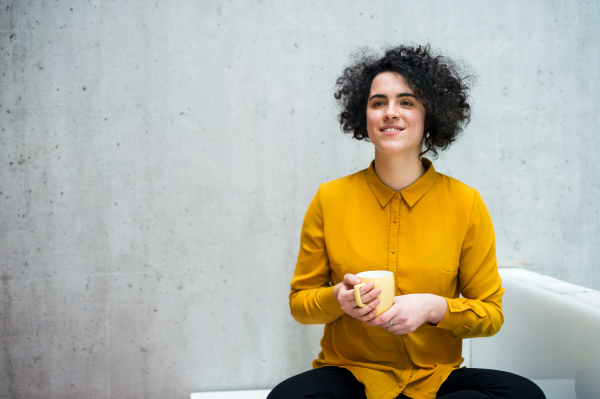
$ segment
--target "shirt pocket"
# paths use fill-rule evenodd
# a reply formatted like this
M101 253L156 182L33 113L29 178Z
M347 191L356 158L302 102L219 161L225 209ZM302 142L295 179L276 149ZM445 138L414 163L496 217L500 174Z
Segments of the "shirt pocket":
M453 298L457 290L458 280L458 270L448 270L439 268L442 265L419 265L412 267L406 267L399 269L396 278L396 282L402 294L419 293L428 293Z
M436 294L444 297L453 298L457 296L458 290L458 270L451 270L439 269L439 283L435 285L438 291Z

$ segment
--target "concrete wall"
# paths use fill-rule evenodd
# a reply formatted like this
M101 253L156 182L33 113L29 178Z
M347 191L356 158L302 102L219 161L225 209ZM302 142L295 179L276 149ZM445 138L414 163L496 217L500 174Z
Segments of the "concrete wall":
M93 398L185 398L192 391L270 387L286 377L309 368L317 352L322 326L299 326L289 315L287 296L296 258L301 219L319 183L366 168L373 155L372 145L352 140L338 131L333 83L356 46L429 42L449 54L468 60L480 77L473 94L474 119L462 139L435 162L436 168L477 188L488 205L496 226L499 262L503 265L521 267L600 290L600 253L599 72L600 22L598 1L432 1L424 2L300 1L0 1L0 397Z

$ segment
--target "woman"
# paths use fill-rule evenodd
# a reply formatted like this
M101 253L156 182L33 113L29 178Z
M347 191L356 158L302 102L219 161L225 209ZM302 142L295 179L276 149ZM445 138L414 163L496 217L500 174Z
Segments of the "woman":
M503 292L496 262L494 233L490 215L477 191L456 180L436 172L431 162L421 156L448 148L469 121L470 107L467 101L470 80L452 60L431 53L430 48L402 46L388 50L382 58L363 56L337 80L338 90L335 96L342 106L340 122L344 131L371 142L375 148L375 159L368 169L321 185L307 211L301 232L301 246L294 276L291 283L290 306L293 317L302 324L325 324L322 349L311 370L284 381L271 392L268 398L305 398L382 399L405 398L420 399L443 398L544 398L542 391L529 380L506 372L460 368L463 338L491 336L499 330L503 321L501 300ZM368 283L359 290L366 307L357 307L352 287L361 282L356 273L369 270L388 270L394 273L396 285L394 303L389 310L375 318L378 290Z

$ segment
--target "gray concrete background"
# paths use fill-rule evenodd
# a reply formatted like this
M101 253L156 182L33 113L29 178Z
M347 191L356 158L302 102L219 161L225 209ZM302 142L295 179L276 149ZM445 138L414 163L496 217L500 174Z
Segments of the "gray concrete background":
M289 315L287 296L297 254L302 217L319 183L366 168L374 153L371 144L352 140L338 131L333 83L356 46L428 42L450 55L468 60L480 78L473 94L474 117L463 138L435 162L436 169L479 189L494 219L500 265L517 266L600 290L599 111L600 8L598 1L380 1L371 5L361 1L0 1L0 398L187 398L190 391L267 388L286 377L311 367L323 326L299 326Z

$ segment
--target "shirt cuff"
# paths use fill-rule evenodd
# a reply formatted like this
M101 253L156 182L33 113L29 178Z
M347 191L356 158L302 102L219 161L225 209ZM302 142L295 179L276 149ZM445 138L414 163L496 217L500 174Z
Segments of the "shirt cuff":
M454 331L460 326L464 316L464 312L469 309L465 304L466 300L465 298L444 298L448 304L448 308L445 315L442 320L435 326L442 329Z
M345 311L341 309L340 305L334 297L333 292L334 287L332 286L319 290L318 294L321 305L323 310L331 316L340 317L344 315Z

